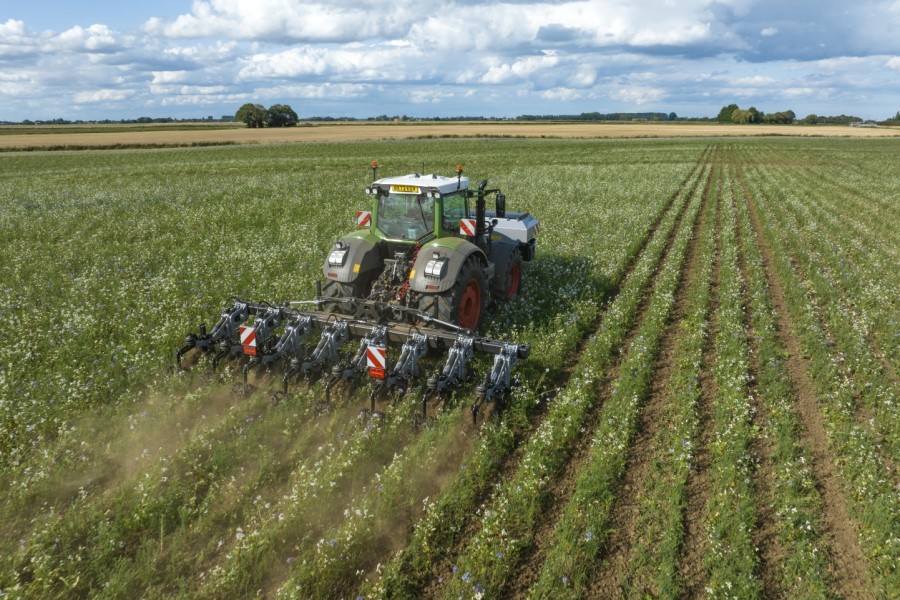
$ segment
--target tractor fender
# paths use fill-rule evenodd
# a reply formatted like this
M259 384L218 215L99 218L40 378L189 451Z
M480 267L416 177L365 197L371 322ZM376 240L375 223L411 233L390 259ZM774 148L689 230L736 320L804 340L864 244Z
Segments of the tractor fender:
M323 273L327 279L343 283L349 283L355 281L359 276L374 271L379 270L384 267L383 245L378 237L368 232L355 232L344 237L338 241L328 250L323 267ZM332 256L342 256L341 264L336 264L332 260Z
M434 240L422 246L417 255L410 278L410 289L417 292L431 294L447 292L454 285L461 269L466 260L474 256L484 268L485 275L489 287L492 272L488 267L488 262L484 253L479 247L465 239L452 237L447 237ZM429 261L440 260L443 264L440 269L441 277L427 276L426 271Z

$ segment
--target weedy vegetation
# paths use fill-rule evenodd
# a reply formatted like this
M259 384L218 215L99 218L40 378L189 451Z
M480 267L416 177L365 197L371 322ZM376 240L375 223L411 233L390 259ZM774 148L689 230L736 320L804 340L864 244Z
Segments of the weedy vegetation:
M574 598L593 595L632 597L894 597L900 586L898 355L899 350L900 146L894 139L756 139L586 140L500 138L4 153L0 155L0 315L7 329L0 362L0 597ZM303 381L280 403L268 393L282 384L278 372L253 378L250 394L236 393L237 364L212 372L206 358L184 373L171 368L184 334L216 319L230 296L277 302L311 298L327 248L354 225L374 158L386 174L449 172L460 162L471 177L504 188L511 209L531 211L542 221L537 258L526 264L521 297L496 308L482 328L485 335L532 344L531 357L517 367L518 386L507 409L473 426L469 413L474 383L434 406L427 428L411 428L407 417L421 397L421 388L382 402L376 415L359 413L368 403L368 389L339 390L336 410L321 416L312 407L324 394L322 381Z

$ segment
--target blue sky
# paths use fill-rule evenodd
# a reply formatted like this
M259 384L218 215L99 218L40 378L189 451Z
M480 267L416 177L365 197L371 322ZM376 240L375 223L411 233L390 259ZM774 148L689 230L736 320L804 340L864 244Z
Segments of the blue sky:
M733 103L770 112L792 109L798 114L849 114L880 120L900 111L900 0L793 2L789 0L507 0L461 0L454 2L343 0L300 2L293 0L160 0L148 3L41 0L29 2L0 0L0 120L219 116L234 113L242 103L288 103L302 116L371 116L383 114L419 117L474 115L508 117L523 114L569 114L585 112L673 111L682 116L715 116L723 105Z

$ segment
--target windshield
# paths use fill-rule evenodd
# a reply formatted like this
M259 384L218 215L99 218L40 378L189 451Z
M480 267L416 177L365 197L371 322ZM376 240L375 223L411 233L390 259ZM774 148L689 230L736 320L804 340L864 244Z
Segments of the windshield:
M434 215L434 200L423 195L403 194L392 193L379 198L377 221L377 226L379 230L389 237L403 239L415 240L433 231Z

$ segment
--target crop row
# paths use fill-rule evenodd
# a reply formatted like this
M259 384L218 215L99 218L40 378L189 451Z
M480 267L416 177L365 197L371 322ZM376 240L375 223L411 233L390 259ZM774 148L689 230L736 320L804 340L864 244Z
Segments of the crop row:
M660 268L652 289L643 293L650 294L645 313L621 362L618 379L613 383L610 396L601 407L597 427L592 433L587 456L577 476L574 489L555 528L552 545L547 552L539 578L530 592L532 597L580 597L590 584L596 560L604 542L619 481L623 472L636 428L639 410L649 391L655 373L653 368L675 299L689 243L700 210L703 194L697 191L691 197L670 248ZM576 396L575 401L596 402L599 397L595 388L591 396Z
M778 184L788 191L786 208L801 228L809 231L804 240L808 243L808 260L813 261L844 298L841 307L858 336L869 339L884 350L882 354L896 372L900 340L896 336L896 306L894 300L900 293L900 281L893 272L893 266L899 259L896 234L891 225L897 218L897 207L881 206L874 200L883 193L881 183L874 187L871 181L863 187L849 188L842 182L834 182L829 188L832 193L820 193L825 169L819 169L810 174L793 171L775 173ZM859 219L865 219L869 226L859 227Z
M718 203L718 170L714 170L707 191L709 195L698 236L691 276L685 283L683 318L675 324L673 335L678 336L672 345L673 367L664 389L667 401L661 413L656 435L651 442L653 456L638 501L639 506L635 530L641 532L632 545L627 574L623 578L619 593L671 597L679 596L683 589L679 573L686 533L684 523L688 500L688 484L692 469L696 467L700 422L699 405L701 392L700 377L704 364L704 353L709 339L711 292L716 254L716 227Z
M899 587L896 580L900 558L900 539L897 535L900 514L893 479L881 455L873 430L858 419L854 394L857 384L846 371L842 370L833 350L834 342L820 316L820 303L829 302L834 290L826 291L823 298L809 282L810 273L801 271L798 265L802 252L791 243L791 232L787 229L779 206L784 204L787 192L783 188L766 185L766 179L748 169L748 186L754 202L760 203L758 209L766 241L772 248L776 270L783 287L793 326L809 363L809 374L817 394L830 449L840 467L839 471L851 513L855 518L861 544L875 574L880 582L881 595Z
M846 293L842 273L854 269L858 277L875 278L874 274L864 268L847 267L839 244L828 243L840 233L815 226L815 216L805 212L805 208L796 197L791 197L782 210L776 213L785 232L785 238L794 250L797 267L804 275L804 280L818 297L818 309L829 336L841 369L856 386L852 394L874 415L873 424L892 456L900 452L900 411L896 386L885 373L883 364L875 354L867 339L868 324L874 320L866 315L867 310L857 308L857 298ZM882 276L879 285L887 294L890 278ZM797 252L796 248L805 248L804 252ZM881 340L891 336L879 335Z
M760 412L758 419L761 424L759 435L771 440L771 485L773 490L769 498L783 558L777 565L769 565L777 570L779 588L786 596L794 598L822 598L830 595L832 588L829 563L835 556L829 556L824 535L822 499L818 492L808 449L801 445L801 425L796 406L797 397L786 368L786 348L781 340L758 241L751 227L744 187L737 199L738 221L745 274L745 289L753 338L756 385Z

